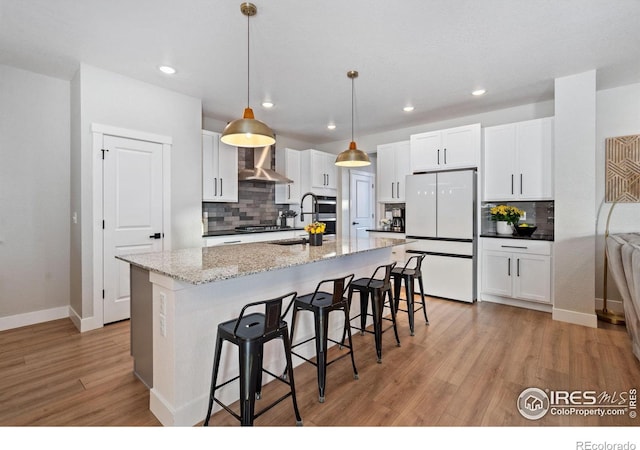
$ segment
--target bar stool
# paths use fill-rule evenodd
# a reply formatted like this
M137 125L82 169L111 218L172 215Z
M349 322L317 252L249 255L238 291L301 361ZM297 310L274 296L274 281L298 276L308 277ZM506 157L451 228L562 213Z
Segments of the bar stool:
M382 358L382 333L393 327L397 345L400 346L400 341L397 330L395 306L392 299L391 286L391 274L397 263L392 263L378 266L370 278L360 278L353 281L349 284L348 303L350 309L354 291L359 291L360 295L360 314L350 318L350 322L360 317L360 327L349 325L353 328L358 329L363 336L365 332L374 334L377 357L377 362L381 364ZM374 332L366 329L366 323L367 317L373 317ZM385 306L389 306L391 313L391 319L383 316L383 311ZM383 320L392 322L392 325L383 330L382 325ZM368 314L368 301L370 295L372 302L372 314ZM384 278L375 278L379 271L384 271ZM388 303L384 300L388 295ZM343 332L343 343L345 338L345 333Z
M293 404L297 425L302 425L302 421L297 404L291 356L291 347L288 332L288 325L283 319L296 298L297 292L293 292L273 299L246 304L242 309L239 317L219 324L218 329L208 409L203 426L208 426L214 401L240 421L242 426L252 426L255 419L288 397L292 397ZM286 370L287 378L281 378L262 367L263 347L265 343L276 338L282 338L287 366ZM216 386L218 374L222 347L224 341L228 341L238 346L239 356L239 375ZM277 380L290 386L290 391L255 414L255 400L261 397L263 372L272 376ZM215 396L216 390L238 379L240 387L240 416ZM253 312L245 315L245 311L249 308L255 309L260 306L264 306L264 313ZM284 314L281 315L283 300L291 296Z
M293 309L291 327L291 340L293 344L297 315L299 311L311 311L314 316L315 336L292 345L292 354L316 366L318 382L319 402L323 403L325 399L326 369L330 365L350 354L355 379L359 379L354 359L353 352L351 329L348 325L349 309L345 294L348 287L355 276L351 274L347 276L333 279L327 279L320 282L313 293L297 297L293 304ZM342 344L328 337L328 325L329 313L333 311L342 311L344 315L345 325L349 339L348 352L337 357L327 362L328 341L342 345ZM315 339L316 355L316 362L297 353L293 349L310 341ZM332 284L332 292L321 291L321 287Z
M414 327L414 315L415 311L422 309L424 314L426 325L430 324L427 316L424 290L422 278L421 267L422 262L426 255L424 254L417 254L409 258L403 267L396 267L392 270L392 274L394 286L395 309L403 311L408 313L410 332L411 336L415 336ZM414 291L414 285L416 279L419 285L422 305L415 310ZM407 309L399 309L401 284L404 280L405 286L406 301Z

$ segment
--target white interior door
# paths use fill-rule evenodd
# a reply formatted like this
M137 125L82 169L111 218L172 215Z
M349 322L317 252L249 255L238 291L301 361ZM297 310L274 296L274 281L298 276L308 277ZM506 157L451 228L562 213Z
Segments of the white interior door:
M107 323L130 318L130 288L129 265L114 258L119 255L163 250L163 171L162 144L126 138L104 135L103 184L103 287L104 291L103 322Z
M374 175L367 172L358 172L351 170L350 175L350 238L361 238L369 236L366 230L374 228Z

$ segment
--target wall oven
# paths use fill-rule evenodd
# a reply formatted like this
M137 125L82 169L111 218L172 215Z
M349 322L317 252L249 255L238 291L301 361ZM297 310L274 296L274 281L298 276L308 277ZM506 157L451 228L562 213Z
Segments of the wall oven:
M317 196L317 205L318 221L326 223L325 235L335 235L337 228L337 201L336 197L322 196Z

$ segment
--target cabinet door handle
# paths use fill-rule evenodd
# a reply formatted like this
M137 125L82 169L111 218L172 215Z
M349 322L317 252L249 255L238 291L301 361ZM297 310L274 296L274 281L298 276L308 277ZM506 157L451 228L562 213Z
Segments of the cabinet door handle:
M223 244L230 244L237 243L241 243L241 240L234 240L232 241L224 241Z
M224 179L220 178L220 196L223 196L223 180Z
M520 177L520 193L522 196L523 192L523 175L521 172Z
M510 271L511 265L511 258L508 258L508 276L511 276L511 269Z
M327 186L329 186L329 174L327 174Z
M399 182L397 182L396 190L396 194L398 199L400 198L399 191Z
M447 162L447 150L448 149L444 148L444 163L446 166Z
M513 196L514 192L514 176L515 175L511 174L511 193Z
M392 198L395 198L394 191L394 184L396 183L392 182Z
M217 193L217 178L214 178L214 196L215 196L219 195Z
M438 149L437 152L437 163L439 166L440 162L440 149Z
M291 199L291 186L290 184L286 187L288 187L288 194L287 198L290 199Z
M520 275L520 260L518 257L517 262L517 277L521 276Z

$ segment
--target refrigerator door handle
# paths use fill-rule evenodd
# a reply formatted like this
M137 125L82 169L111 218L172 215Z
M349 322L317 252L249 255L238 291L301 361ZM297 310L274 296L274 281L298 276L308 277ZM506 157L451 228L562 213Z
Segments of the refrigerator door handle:
M511 269L510 271L511 265L511 258L508 258L508 276L511 276Z

